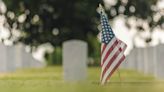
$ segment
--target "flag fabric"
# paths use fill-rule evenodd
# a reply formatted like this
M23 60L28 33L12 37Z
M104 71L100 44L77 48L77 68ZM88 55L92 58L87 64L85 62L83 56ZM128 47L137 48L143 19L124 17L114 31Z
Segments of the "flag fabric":
M107 15L105 13L102 7L100 5L100 17L102 30L101 33L101 69L102 67L100 81L102 85L106 83L110 78L115 70L118 68L122 61L123 62L125 58L124 52L127 46L124 42L118 39L115 35L109 24Z

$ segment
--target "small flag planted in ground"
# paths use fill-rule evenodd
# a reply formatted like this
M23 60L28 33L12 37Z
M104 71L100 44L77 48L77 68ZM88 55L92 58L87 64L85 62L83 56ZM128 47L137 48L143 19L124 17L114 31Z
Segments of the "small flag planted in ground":
M125 57L124 52L127 46L127 45L116 37L114 33L109 24L107 16L105 13L105 12L101 5L99 5L101 21L101 25L102 29L101 34L101 68L102 66L101 76L100 80L102 85L106 83L112 75L114 71L118 68L122 61L124 61Z

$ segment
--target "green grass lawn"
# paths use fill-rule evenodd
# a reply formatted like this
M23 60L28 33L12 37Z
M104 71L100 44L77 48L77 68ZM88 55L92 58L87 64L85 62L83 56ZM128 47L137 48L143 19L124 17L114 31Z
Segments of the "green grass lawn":
M121 78L120 80L119 76L117 71L112 77L111 80L107 85L103 86L99 85L100 68L94 67L88 68L88 77L86 81L76 82L66 82L63 80L63 76L62 67L58 66L53 66L55 67L49 67L41 69L31 69L17 70L16 72L12 73L4 74L0 74L0 92L164 92L164 83L162 80L158 80L149 75L149 76L144 75L140 73L134 71L124 70L120 70Z

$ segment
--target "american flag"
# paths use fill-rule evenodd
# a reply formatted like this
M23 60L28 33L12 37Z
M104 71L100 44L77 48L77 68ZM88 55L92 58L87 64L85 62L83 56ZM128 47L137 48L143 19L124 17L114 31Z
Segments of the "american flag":
M102 29L101 34L101 68L102 66L101 76L100 80L102 85L105 84L112 75L114 71L118 68L122 61L124 61L125 57L124 52L127 46L127 45L116 37L114 33L109 24L107 16L104 11L102 7L101 6L100 4L100 6L99 10L100 8L101 25Z

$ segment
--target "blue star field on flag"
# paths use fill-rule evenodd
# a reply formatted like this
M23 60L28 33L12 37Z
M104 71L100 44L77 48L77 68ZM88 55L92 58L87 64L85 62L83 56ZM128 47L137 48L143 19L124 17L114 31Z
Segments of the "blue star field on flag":
M107 16L102 12L100 13L101 19L102 32L101 36L102 35L101 37L103 38L101 38L103 43L108 44L112 39L115 35L114 34L109 24L107 23L109 23L108 20Z

